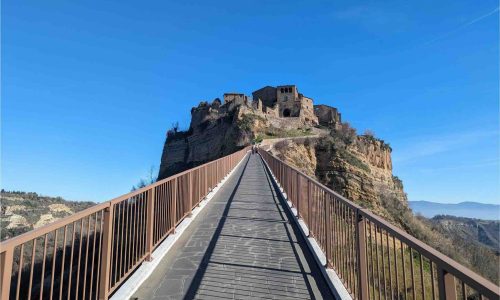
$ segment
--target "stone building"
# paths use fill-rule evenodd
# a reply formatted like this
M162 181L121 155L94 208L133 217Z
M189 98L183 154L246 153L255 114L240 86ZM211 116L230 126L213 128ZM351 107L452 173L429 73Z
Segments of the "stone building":
M267 113L267 110L274 111L278 113L277 117L287 118L288 117L295 117L314 125L318 124L318 119L314 113L313 100L300 93L295 85L283 85L278 87L267 86L255 91L252 93L253 101L261 101L264 108L263 111Z
M224 103L225 104L231 102L235 102L239 104L245 103L248 101L248 97L241 93L226 93L223 95Z
M314 105L314 112L318 119L319 124L326 127L335 128L341 124L341 115L336 108L325 105Z

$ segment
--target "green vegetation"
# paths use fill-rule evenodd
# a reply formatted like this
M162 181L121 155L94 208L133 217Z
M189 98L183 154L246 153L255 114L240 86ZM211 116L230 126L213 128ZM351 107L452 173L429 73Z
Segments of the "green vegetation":
M384 208L395 221L395 225L401 227L408 233L462 264L481 274L498 285L500 281L499 271L497 267L500 263L498 249L491 249L478 243L478 237L463 234L465 226L456 224L454 226L447 222L442 224L434 220L414 215L410 208L405 205L397 198L387 192L383 192L380 197L381 203ZM471 226L473 228L477 231L477 227ZM497 222L496 226L500 226Z
M262 117L255 114L246 114L242 115L242 118L237 121L237 125L241 130L246 131L251 131L253 127L256 120L264 121L266 120Z
M291 129L287 130L271 126L272 127L266 128L266 129L262 136L263 139L285 138L297 137L314 135L311 128L309 127L295 129Z
M368 165L363 162L355 156L350 153L350 152L345 150L345 149L340 148L342 149L337 149L337 152L341 158L342 158L349 164L356 167L361 169L369 173L370 173L370 169Z
M257 144L262 142L263 140L263 136L260 134L258 134L255 138L253 142L255 143L253 144Z

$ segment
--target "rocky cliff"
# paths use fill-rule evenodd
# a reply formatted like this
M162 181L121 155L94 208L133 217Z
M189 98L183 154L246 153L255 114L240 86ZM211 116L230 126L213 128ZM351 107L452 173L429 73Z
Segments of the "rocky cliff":
M242 123L242 112L250 108L244 103L226 103L222 106L219 99L215 99L212 103L202 102L191 110L192 117L190 127L188 131L178 131L175 128L168 131L162 155L158 179L159 180L182 171L226 155L230 154L251 143L251 136L249 128Z

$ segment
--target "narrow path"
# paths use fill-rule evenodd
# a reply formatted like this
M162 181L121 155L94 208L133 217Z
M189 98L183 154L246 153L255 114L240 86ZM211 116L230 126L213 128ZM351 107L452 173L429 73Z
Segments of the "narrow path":
M138 299L253 299L259 298L272 299L334 299L327 286L309 251L301 238L297 229L282 205L259 156L255 154L245 160L188 228L165 257L155 271L138 290L134 296Z

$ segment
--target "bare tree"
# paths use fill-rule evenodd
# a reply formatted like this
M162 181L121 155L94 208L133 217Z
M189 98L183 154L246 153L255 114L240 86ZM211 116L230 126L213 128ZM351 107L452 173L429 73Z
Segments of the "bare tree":
M364 133L365 136L374 137L375 137L375 135L374 131L370 130L371 129L366 129Z

